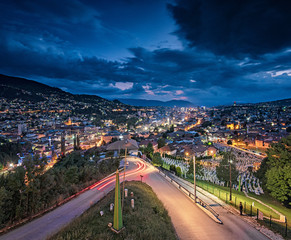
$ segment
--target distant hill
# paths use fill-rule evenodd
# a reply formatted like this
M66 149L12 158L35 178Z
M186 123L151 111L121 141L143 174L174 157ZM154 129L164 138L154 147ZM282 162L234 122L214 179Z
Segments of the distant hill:
M256 107L269 106L274 106L285 107L283 106L290 107L291 105L291 98L287 98L289 99L285 99L270 101L265 102L251 103L237 103L236 106L252 106ZM226 107L233 107L233 105L218 105L220 106L215 106L219 108Z
M291 98L286 99L272 101L264 102L257 103L257 105L263 105L261 104L270 105L285 106L291 106Z
M137 99L117 99L122 103L134 106L151 107L157 106L168 107L193 107L194 105L194 104L188 101L180 100L173 100L164 102L164 101L153 100Z
M31 101L41 101L45 100L45 97L52 94L60 95L60 94L64 96L65 97L72 97L73 95L69 93L65 92L60 89L52 87L32 80L28 80L23 78L13 77L0 74L0 87L1 85L0 93L0 97L3 97L11 100L14 99L19 99Z
M19 100L33 102L44 102L48 107L59 103L66 104L73 107L75 112L92 113L98 113L103 115L112 112L112 109L121 107L125 108L130 107L122 103L110 101L101 97L95 95L77 94L72 94L64 91L58 88L52 87L35 81L22 78L7 76L0 74L0 98L5 98L9 100Z

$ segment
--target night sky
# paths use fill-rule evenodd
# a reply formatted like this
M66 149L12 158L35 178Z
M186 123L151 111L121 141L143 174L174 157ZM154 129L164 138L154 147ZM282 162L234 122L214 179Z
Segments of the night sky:
M122 98L134 98L164 100L178 99L187 100L198 105L210 106L224 104L267 101L287 98L291 98L291 1L285 0L184 0L180 1L158 0L35 0L1 0L0 5L0 73L32 79L74 93L82 93L98 95L109 99Z

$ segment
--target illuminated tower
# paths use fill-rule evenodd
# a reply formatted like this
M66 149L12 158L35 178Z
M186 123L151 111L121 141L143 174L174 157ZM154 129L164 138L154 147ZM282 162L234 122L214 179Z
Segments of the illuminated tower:
M115 193L114 210L114 218L112 230L117 233L119 233L123 228L122 210L121 205L121 196L120 189L119 176L119 172L117 169L116 174L116 178Z

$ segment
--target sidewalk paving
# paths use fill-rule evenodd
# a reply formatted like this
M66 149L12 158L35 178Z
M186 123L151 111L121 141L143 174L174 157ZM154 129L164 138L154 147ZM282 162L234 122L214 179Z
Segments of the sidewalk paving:
M256 220L256 217L252 217L245 215L241 216L239 210L226 203L214 195L208 192L201 188L196 186L196 190L211 200L215 202L221 206L229 212L235 215L240 218L259 231L269 238L273 240L281 240L284 238L279 234L275 233L269 229L264 226L260 225ZM191 183L186 180L171 174L176 180L177 181L179 181L181 185L182 185L189 190L194 189L194 184Z
M281 223L285 223L285 217L286 219L285 215L284 215L278 211L266 204L260 200L257 199L249 196L248 195L246 192L244 192L245 196L260 203L265 206L269 208L279 215L280 217L280 219L278 220L274 219L274 221L281 222Z

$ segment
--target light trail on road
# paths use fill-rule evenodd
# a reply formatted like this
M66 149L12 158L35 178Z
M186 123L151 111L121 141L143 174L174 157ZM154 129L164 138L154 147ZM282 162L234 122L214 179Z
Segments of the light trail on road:
M107 186L111 183L115 182L115 174L113 174L113 175L102 180L96 183L95 183L89 187L90 190L95 188L98 187L97 190L100 190ZM126 173L126 177L129 176L130 176L140 171L143 171L146 167L146 165L142 162L137 162L138 168L136 169L131 170ZM101 184L105 183L104 184L104 185Z
M263 235L254 228L245 222L239 217L228 213L226 210L219 212L225 224L221 225L216 223L199 208L185 194L169 181L159 174L158 170L146 163L142 159L135 157L129 157L129 170L126 174L126 181L135 181L140 180L140 174L143 175L144 182L152 187L154 191L165 206L170 216L178 236L182 240L186 239L221 240L243 239L250 240L254 239L259 240L267 240L268 238ZM64 204L40 217L5 234L0 236L0 240L34 240L45 239L54 233L90 208L95 203L99 201L114 188L115 175L114 173L109 176L92 185L77 196Z
M144 163L140 162L137 163L138 167L138 168L127 172L126 175L126 177L128 177L135 174L139 172L142 172L146 167L146 165ZM97 190L101 190L105 187L114 182L115 182L115 178L110 181L106 183L98 188L97 189Z

